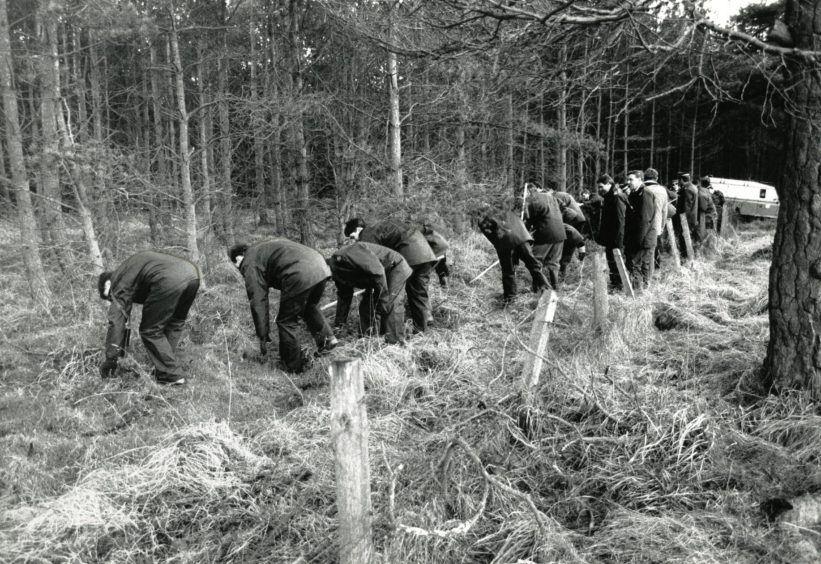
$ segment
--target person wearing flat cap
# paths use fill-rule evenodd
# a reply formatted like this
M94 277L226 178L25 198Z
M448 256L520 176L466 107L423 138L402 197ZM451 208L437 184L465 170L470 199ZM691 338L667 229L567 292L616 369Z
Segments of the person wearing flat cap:
M177 358L177 348L189 310L196 296L200 283L200 275L196 266L187 260L156 251L142 251L131 256L120 264L117 270L104 272L98 277L98 291L101 298L111 302L108 313L108 327L104 351L105 359L100 368L101 376L105 378L113 376L120 358L124 354L128 339L128 323L133 303L143 304L141 321L139 330L142 342L154 366L154 377L158 383L176 385L185 383L184 371Z

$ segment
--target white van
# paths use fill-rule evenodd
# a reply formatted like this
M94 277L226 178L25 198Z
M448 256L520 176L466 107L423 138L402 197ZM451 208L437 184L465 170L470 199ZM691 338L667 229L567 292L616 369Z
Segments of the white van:
M711 183L714 188L722 192L725 198L725 206L728 206L728 212L750 217L778 218L779 202L775 188L771 185L761 183L753 181L749 181L711 177Z

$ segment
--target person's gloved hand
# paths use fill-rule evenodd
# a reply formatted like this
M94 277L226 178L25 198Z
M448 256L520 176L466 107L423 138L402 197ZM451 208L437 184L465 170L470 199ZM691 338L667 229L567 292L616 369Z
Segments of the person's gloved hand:
M579 248L578 253L578 257L580 262L583 261L586 256L587 252L586 250L586 246L583 246Z
M100 365L99 369L101 378L111 378L115 376L115 372L117 367L116 361L112 361L106 360Z
M264 339L260 339L259 342L259 351L260 357L263 361L264 360L267 354L267 345L268 339L266 338Z

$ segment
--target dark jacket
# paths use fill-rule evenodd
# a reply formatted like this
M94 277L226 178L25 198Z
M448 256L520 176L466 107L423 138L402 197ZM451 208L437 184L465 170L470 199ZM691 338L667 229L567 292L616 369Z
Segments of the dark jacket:
M587 220L589 227L589 234L592 238L597 239L600 228L601 216L603 202L603 198L598 194L592 194L589 200L581 205L581 209Z
M428 262L436 261L436 256L425 238L420 231L395 224L391 222L383 222L364 228L360 234L359 241L373 243L391 249L400 253L411 267Z
M642 185L628 196L629 205L626 216L625 235L625 249L634 250L651 248L656 245L658 234L655 228L656 205L653 194Z
M565 250L569 247L573 249L579 248L585 246L585 239L578 230L571 226L566 224L563 225L566 236L566 239L564 243Z
M525 224L532 233L536 245L558 243L565 240L565 234L563 226L562 215L558 201L553 195L548 193L539 192L529 195L527 202L527 210L525 216Z
M624 249L624 244L625 230L626 210L628 205L627 198L621 190L614 185L609 192L602 197L601 218L599 224L599 228L596 240L600 244L609 249Z
M314 249L286 239L275 239L248 247L239 269L243 275L257 336L261 339L267 339L269 332L269 308L268 297L270 287L281 291L281 299L295 296L306 291L330 277L330 270L321 254Z
M520 217L517 213L510 211L494 211L484 215L479 221L479 228L497 251L502 250L512 250L524 243L531 242L534 240L526 228Z
M714 189L713 193L711 194L715 207L717 211L724 206L725 202L725 198L723 194L720 190Z
M375 244L359 242L341 248L333 254L329 261L332 276L337 287L338 297L335 324L341 324L347 319L355 288L362 288L375 291L378 295L376 310L382 316L390 310L390 305L401 291L403 287L390 287L390 280L407 279L413 271L399 252Z
M447 240L434 230L423 231L424 236L435 255L437 259L445 255L449 247Z
M552 195L558 203L561 211L563 222L574 226L580 226L584 224L586 219L581 207L574 197L567 192L559 191L553 191Z
M156 251L142 251L131 256L118 266L112 273L110 294L112 301L108 315L111 329L106 339L106 358L116 358L119 353L118 347L122 345L133 303L143 304L152 292L158 294L171 292L191 280L199 279L200 275L196 266L187 260Z
M679 188L677 200L677 210L679 215L685 215L691 230L697 225L698 217L698 190L691 182L683 185Z

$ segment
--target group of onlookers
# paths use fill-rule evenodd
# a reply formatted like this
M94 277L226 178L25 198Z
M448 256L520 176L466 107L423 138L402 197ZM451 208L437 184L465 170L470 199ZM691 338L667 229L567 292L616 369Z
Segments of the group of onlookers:
M659 184L658 172L651 167L644 171L634 170L628 172L624 186L619 186L607 173L597 178L597 193L582 192L579 203L570 193L548 189L544 190L535 183L527 183L512 212L486 205L479 210L479 227L496 249L502 269L504 301L511 301L516 294L513 264L520 259L530 271L534 290L546 288L558 289L561 277L576 251L582 259L586 251L585 240L590 239L604 247L609 267L611 289L622 289L622 282L615 251L622 256L633 287L639 291L648 286L661 262L661 251L670 246L666 225L671 218L677 246L686 258L685 234L689 231L694 251L699 248L709 229L720 233L724 195L712 188L709 177L702 177L698 187L692 184L689 173L681 173L671 188Z

